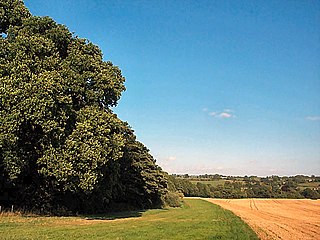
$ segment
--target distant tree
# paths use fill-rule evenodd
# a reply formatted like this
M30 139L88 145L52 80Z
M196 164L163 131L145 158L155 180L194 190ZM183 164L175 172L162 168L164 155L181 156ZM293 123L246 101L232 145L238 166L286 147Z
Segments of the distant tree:
M287 179L285 182L285 183L281 188L282 191L287 192L293 191L297 190L298 184L291 179Z
M301 195L306 198L313 199L318 199L320 198L320 194L319 191L314 190L309 188L307 188L301 191Z
M170 180L169 182L186 196L194 196L205 197L212 196L216 198L304 198L302 197L311 198L317 198L317 194L319 194L319 190L315 189L307 188L301 191L298 183L303 183L309 181L311 177L301 175L286 177L273 176L260 178L256 176L232 177L224 177L231 180L221 181L221 183L215 186L207 183L207 181L217 175L208 175L208 178L203 178L205 175L192 176L197 183L193 183L181 176L177 178L174 176L170 176ZM317 180L317 177L313 178ZM209 187L208 189L205 185Z
M202 183L198 182L196 185L198 189L198 194L199 194L198 196L204 197L209 198L207 197L212 197L213 195L210 190L210 186L207 184Z
M298 175L291 177L292 181L293 181L299 184L300 183L305 183L306 181L306 176L301 175Z

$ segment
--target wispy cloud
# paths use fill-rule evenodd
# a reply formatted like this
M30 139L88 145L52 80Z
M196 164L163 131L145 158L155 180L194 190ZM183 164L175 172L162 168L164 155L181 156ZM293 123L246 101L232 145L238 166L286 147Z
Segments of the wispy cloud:
M305 119L309 121L320 121L320 116L307 116Z
M228 118L232 118L235 116L232 114L227 112L223 112L219 114L218 117L221 118L225 119Z
M175 156L170 156L165 160L173 161L177 159Z
M225 119L235 118L236 117L234 113L233 114L233 110L228 109L224 109L226 110L220 111L209 112L208 115L214 118Z

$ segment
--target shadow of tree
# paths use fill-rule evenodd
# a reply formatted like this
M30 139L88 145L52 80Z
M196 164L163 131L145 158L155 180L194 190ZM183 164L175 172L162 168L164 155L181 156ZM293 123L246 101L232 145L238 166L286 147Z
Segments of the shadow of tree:
M128 218L132 218L141 217L144 211L142 210L138 211L133 211L117 212L102 214L97 214L81 215L80 217L87 220L112 220Z

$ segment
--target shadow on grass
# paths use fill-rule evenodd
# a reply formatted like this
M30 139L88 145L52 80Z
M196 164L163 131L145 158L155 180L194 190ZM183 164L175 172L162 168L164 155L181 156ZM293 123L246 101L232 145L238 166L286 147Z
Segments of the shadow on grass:
M139 211L132 211L118 212L102 214L84 215L80 215L81 218L88 220L114 220L119 219L132 218L141 217L142 215L145 211L141 210Z

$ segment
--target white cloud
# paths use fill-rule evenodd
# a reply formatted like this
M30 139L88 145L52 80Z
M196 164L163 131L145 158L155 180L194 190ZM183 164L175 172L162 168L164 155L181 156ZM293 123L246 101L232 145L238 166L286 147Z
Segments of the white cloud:
M205 108L202 110L205 112L210 116L214 118L225 119L234 118L236 117L234 113L234 110L230 109L225 109L222 111L209 111L209 109Z
M177 158L174 156L169 156L167 159L167 160L172 161L176 160Z
M218 115L219 118L224 118L222 119L226 118L230 118L234 117L234 115L230 113L226 112L223 112Z
M225 119L235 118L235 115L233 113L225 111L221 111L223 112L213 112L209 113L209 115L215 118L224 119Z
M310 116L306 117L306 120L313 121L320 121L320 116Z

